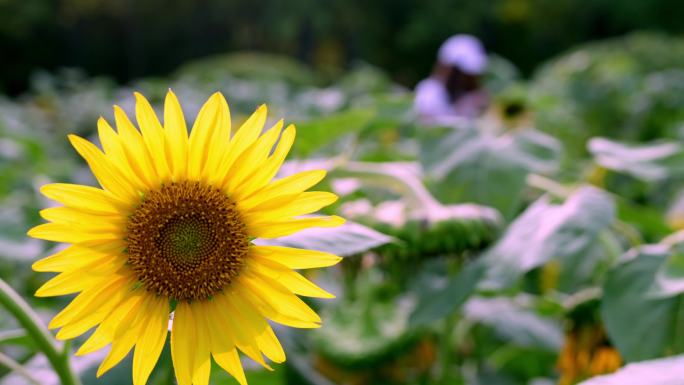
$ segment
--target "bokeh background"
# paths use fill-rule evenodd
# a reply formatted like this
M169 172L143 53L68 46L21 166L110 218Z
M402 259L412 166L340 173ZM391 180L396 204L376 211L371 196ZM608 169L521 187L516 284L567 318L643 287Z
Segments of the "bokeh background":
M482 39L488 49L510 60L528 77L542 62L583 42L617 36L636 30L646 30L677 34L684 31L679 15L682 5L677 0L625 1L598 0L594 1L495 0L485 3L473 0L450 1L388 0L363 1L359 0L291 1L265 0L257 4L247 1L127 0L112 2L93 0L3 0L0 4L0 51L3 59L0 77L0 90L13 95L27 91L31 76L37 70L54 71L63 67L81 67L88 75L105 75L121 84L140 77L167 75L188 61L201 57L235 51L263 51L292 57L330 76L340 75L358 60L380 67L396 82L411 87L431 70L438 46L453 33L471 33Z
M324 328L314 331L276 330L288 352L288 361L269 373L246 361L252 385L374 385L385 384L552 385L672 384L684 378L684 267L684 232L684 73L684 3L673 0L633 1L447 0L201 1L0 0L0 277L14 288L46 323L68 300L32 298L49 274L31 272L30 263L60 247L25 237L26 230L41 222L37 210L51 204L37 193L41 184L57 181L94 184L84 162L69 148L66 135L73 132L93 139L98 116L112 120L112 104L134 113L133 90L147 95L158 110L168 87L175 91L190 119L212 92L221 91L227 97L236 125L262 103L268 103L271 122L281 117L298 125L298 139L282 175L313 167L328 168L330 177L320 188L334 190L342 199L327 211L345 216L350 223L337 231L312 231L277 241L284 244L330 251L346 257L339 267L307 275L339 297L333 301L308 301L323 314ZM456 32L479 36L490 56L482 82L492 101L480 118L441 126L422 124L413 109L414 86L432 71L439 46ZM46 360L11 315L0 308L0 385L58 384ZM84 384L130 384L130 358L98 380L94 374L104 352L71 360ZM154 385L174 383L167 348L149 382ZM218 369L213 371L212 384L236 384Z

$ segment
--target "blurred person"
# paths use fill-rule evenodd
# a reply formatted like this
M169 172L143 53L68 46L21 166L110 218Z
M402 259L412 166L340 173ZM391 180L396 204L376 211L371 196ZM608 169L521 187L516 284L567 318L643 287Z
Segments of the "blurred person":
M487 68L487 56L482 44L475 36L460 34L451 37L444 42L438 51L437 62L430 77L421 81L416 87L414 105L420 120L426 123L448 124L464 119L470 119L480 116L489 105L489 96L481 86L481 76Z

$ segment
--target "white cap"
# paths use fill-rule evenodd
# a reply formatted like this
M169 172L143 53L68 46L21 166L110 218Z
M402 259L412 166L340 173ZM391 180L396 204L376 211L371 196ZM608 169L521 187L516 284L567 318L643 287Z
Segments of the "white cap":
M438 60L442 63L460 68L463 72L473 75L481 74L485 69L487 65L487 57L482 44L476 37L464 34L459 34L451 37L444 42L440 48L438 54Z

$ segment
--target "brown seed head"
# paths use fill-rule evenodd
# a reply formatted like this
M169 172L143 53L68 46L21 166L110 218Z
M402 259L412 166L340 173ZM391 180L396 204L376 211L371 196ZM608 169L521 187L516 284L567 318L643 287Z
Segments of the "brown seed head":
M201 183L189 181L169 184L146 194L141 204L130 217L127 229L127 244L128 261L145 288L149 291L181 301L204 300L219 292L235 278L244 264L249 244L248 234L234 203L224 192Z

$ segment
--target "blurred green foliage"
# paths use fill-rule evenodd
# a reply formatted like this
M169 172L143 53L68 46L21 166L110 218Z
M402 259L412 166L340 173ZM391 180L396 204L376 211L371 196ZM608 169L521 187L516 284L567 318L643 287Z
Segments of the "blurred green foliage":
M134 107L133 90L147 95L158 112L168 87L177 93L190 121L211 93L221 90L229 101L234 124L240 124L261 102L269 104L269 125L281 116L297 124L297 143L283 169L283 175L311 168L327 168L329 177L319 188L335 191L341 199L328 209L351 220L339 229L314 230L269 242L275 244L326 250L346 257L339 267L308 274L339 298L334 301L306 300L323 314L324 328L318 331L275 330L288 351L288 361L271 374L248 365L250 383L259 385L416 384L568 385L606 371L598 357L607 349L625 363L684 353L681 301L684 290L684 272L681 248L684 224L684 191L681 185L683 164L680 130L684 121L681 87L682 39L641 34L583 46L546 64L529 83L520 79L518 70L503 58L494 58L486 83L495 103L482 119L449 127L427 127L418 122L411 108L412 94L375 66L359 63L337 76L280 56L238 52L188 63L167 77L145 77L120 86L109 78L91 78L76 70L36 73L26 96L0 99L0 276L24 296L46 320L65 304L66 299L34 299L31 294L48 277L31 272L30 263L52 251L54 246L25 238L25 230L39 222L38 209L50 204L36 192L40 185L53 181L95 184L87 169L67 145L66 134L74 132L96 141L94 124L100 115L112 120L111 105L116 103L132 114ZM3 311L0 315L0 351L32 370L49 370L29 340ZM92 355L73 361L85 383L120 384L130 380L130 359L95 383L93 366L102 356ZM172 373L167 348L150 384L170 384ZM678 360L634 364L614 375L617 381L630 373L675 365ZM113 3L104 9L89 9L98 2L74 2L73 18L84 12L123 12L125 5ZM504 2L509 16L521 17L545 10L524 8L533 1ZM15 385L19 379L6 368L0 368L0 385ZM211 383L234 384L234 380L215 369ZM644 11L637 5L623 8Z
M536 118L537 127L558 137L568 144L568 151L584 151L586 142L590 137L599 136L628 141L646 141L663 138L682 138L682 125L684 114L680 107L684 101L684 72L681 65L684 61L684 39L651 34L635 34L628 37L583 45L543 66L534 76L532 94L537 113Z

